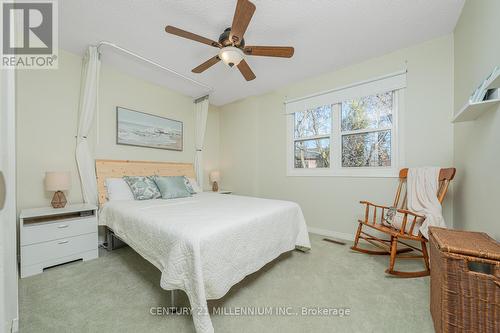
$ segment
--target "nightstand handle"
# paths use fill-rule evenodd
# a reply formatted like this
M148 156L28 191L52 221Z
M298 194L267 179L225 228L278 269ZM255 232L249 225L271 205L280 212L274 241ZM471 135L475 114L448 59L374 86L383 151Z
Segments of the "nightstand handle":
M65 244L69 242L68 240L63 240L65 241L59 241L58 244Z
M58 227L59 229L66 228L70 225L66 224L63 224L65 225L59 225Z

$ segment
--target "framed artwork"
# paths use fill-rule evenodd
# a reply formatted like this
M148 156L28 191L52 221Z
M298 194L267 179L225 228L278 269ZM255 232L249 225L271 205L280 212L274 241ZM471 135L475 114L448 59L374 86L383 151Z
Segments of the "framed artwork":
M116 107L117 121L116 139L118 144L153 148L179 151L183 150L183 122L132 110L121 107Z

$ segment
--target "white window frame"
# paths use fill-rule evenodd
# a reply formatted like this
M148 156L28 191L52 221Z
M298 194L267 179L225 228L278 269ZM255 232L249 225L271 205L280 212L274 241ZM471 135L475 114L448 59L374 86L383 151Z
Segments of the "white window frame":
M404 143L402 125L402 118L405 102L406 72L400 72L382 77L366 81L315 95L286 102L287 140L287 176L328 176L351 177L398 177L400 166L405 164L402 143ZM295 168L294 153L296 139L294 135L295 126L294 119L294 113L307 110L315 106L332 105L332 133L320 137L330 137L330 168ZM393 91L392 127L341 132L340 107L342 101L351 98L368 96L389 91ZM343 135L365 133L381 131L387 129L391 129L391 167L342 167L341 142Z

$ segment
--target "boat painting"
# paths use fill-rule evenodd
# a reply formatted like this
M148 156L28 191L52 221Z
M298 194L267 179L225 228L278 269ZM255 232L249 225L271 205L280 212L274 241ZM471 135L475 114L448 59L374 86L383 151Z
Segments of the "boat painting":
M183 123L179 121L140 112L131 110L121 107L116 107L117 117L117 144L124 145L128 145L180 151L183 151Z

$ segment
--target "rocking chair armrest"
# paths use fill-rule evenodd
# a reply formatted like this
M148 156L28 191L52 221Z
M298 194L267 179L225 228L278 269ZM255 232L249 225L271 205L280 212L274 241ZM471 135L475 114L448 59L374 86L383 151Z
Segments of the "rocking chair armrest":
M411 215L415 217L425 219L425 216L421 215L411 211L403 209L398 209L396 210L400 213Z
M379 205L373 203L368 201L360 201L360 204L364 204L369 206L373 206L379 208L389 209L390 208L389 206Z
M372 203L368 201L360 201L361 204L365 205L365 214L364 221L367 222L370 217L371 214L373 218L373 223L375 223L377 216L377 209L382 210L381 218L384 214L384 210L389 209L389 207ZM370 207L374 207L371 210ZM369 213L372 212L372 214Z
M421 215L411 211L403 209L397 209L397 212L404 214L408 214L413 216L425 219L425 216ZM378 205L368 201L360 201L360 204L364 204L369 206L373 206L379 208L389 209L392 207L382 205Z

